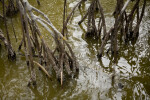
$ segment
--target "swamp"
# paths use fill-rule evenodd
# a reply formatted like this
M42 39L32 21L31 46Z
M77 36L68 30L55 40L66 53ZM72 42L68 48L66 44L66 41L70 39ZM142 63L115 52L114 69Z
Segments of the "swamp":
M150 100L150 0L0 0L0 100L56 100Z

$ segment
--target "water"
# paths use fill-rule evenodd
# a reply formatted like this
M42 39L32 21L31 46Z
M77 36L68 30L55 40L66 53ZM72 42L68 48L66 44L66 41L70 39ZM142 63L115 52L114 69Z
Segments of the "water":
M52 82L36 67L37 81L37 88L30 88L26 86L30 78L30 73L26 65L25 57L18 55L16 61L12 62L7 59L7 54L6 50L3 45L0 50L0 99L27 99L36 99L40 100L45 99L45 100L56 99L71 99L75 100L79 99L84 100L88 99L97 100L108 100L115 99L113 100L128 99L126 100L135 99L146 100L150 99L150 46L150 19L150 7L148 6L150 3L149 1L147 4L145 15L141 24L140 33L138 40L134 46L130 43L128 46L119 44L119 58L118 62L116 66L117 75L115 84L112 87L111 72L111 67L114 65L111 59L108 55L104 54L101 61L98 60L96 56L98 48L100 47L100 43L95 40L91 39L85 39L84 36L86 28L86 23L84 22L81 27L77 24L81 17L79 10L76 11L72 20L69 24L69 42L77 58L80 65L79 75L74 79L68 79L64 84L63 89L58 82L54 78ZM36 0L30 0L31 4L47 14L50 19L57 29L61 30L62 26L63 6L63 0L41 0L41 6L39 7L36 2ZM115 6L115 0L102 0L102 4L105 13L107 26L108 30L113 24L114 20L111 16ZM15 24L15 28L18 40L16 44L12 31L11 26L9 26L10 31L11 35L12 45L16 48L14 48L16 52L22 37L21 32L21 27L19 19L19 15L18 15L12 19ZM52 44L51 38L45 30L42 27L41 29L48 43ZM79 1L71 0L68 2L69 10ZM118 83L122 83L124 85L123 89L118 88ZM89 6L89 3L87 2L85 8ZM1 23L0 27L4 28ZM10 23L10 19L8 19L8 23ZM109 47L109 43L106 47Z

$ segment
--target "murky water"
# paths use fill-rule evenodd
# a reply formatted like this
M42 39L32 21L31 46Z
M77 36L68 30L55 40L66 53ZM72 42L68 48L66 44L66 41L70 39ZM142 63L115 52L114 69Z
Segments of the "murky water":
M81 18L81 11L77 10L72 21L69 25L69 42L78 59L80 66L79 74L77 78L73 79L68 79L65 83L63 89L60 85L56 80L51 81L45 77L45 76L40 70L36 69L37 79L37 88L28 88L27 84L30 78L30 74L26 65L25 57L17 55L17 61L12 62L7 59L7 53L3 45L0 49L0 99L8 100L10 99L14 100L15 99L25 99L27 100L32 99L36 99L40 100L44 99L48 100L55 99L71 99L75 100L79 99L84 100L89 99L96 100L100 99L101 100L108 100L112 99L117 100L123 99L130 100L134 99L135 100L146 100L150 99L150 5L150 1L147 4L145 15L141 24L140 33L139 37L135 45L131 44L127 46L120 43L119 48L119 58L118 62L116 66L117 75L117 79L115 84L116 85L112 86L111 73L111 68L113 65L111 58L105 54L99 62L96 56L98 48L100 45L96 40L90 39L84 39L84 34L85 34L84 30L86 30L86 23L84 22L82 26L78 26L78 22ZM62 27L63 5L63 0L41 0L41 4L40 8L36 3L36 0L29 0L31 4L47 14L50 19L60 31ZM115 4L115 0L101 0L104 10L106 17L107 28L109 29L113 24L114 20L111 16L114 9ZM20 26L19 15L18 15L12 19L15 24L15 28L18 40L16 44L15 38L12 33L11 34L12 45L16 48L14 48L17 52L17 47L21 40L21 30ZM80 0L71 0L68 2L69 10ZM52 43L51 42L50 38L47 32L41 29L48 43ZM118 89L118 83L122 83L124 85L123 89ZM86 3L84 9L89 6L89 3ZM4 28L2 24L0 24L0 27ZM11 26L9 26L11 32L12 32ZM10 19L8 19L8 23L10 23ZM105 46L109 48L109 44Z

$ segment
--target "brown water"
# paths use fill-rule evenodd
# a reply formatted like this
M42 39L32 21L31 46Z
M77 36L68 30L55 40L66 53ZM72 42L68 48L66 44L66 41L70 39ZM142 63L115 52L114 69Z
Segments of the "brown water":
M65 83L63 89L60 85L54 78L53 81L51 81L45 77L45 75L41 71L36 68L37 80L37 88L30 88L26 86L30 78L30 74L26 65L25 61L25 57L17 55L17 60L12 62L7 59L7 54L6 50L3 45L0 50L0 100L10 100L19 99L24 100L35 99L39 100L64 99L71 99L75 100L79 99L84 100L89 99L96 100L100 99L101 100L118 100L122 99L131 100L146 100L150 99L150 5L150 1L147 4L145 15L141 24L140 33L139 37L135 45L130 44L129 46L119 44L119 58L118 62L116 66L117 75L115 84L112 86L111 73L111 68L113 65L111 58L105 54L99 62L96 56L98 48L100 45L96 40L90 39L84 39L84 36L86 28L86 23L84 22L80 28L77 23L81 17L79 10L77 10L71 23L69 23L69 42L78 59L80 66L79 75L74 79L68 79ZM63 6L63 0L41 0L41 6L39 7L36 2L36 0L29 0L31 4L47 14L50 19L55 26L61 31L62 26ZM111 16L113 10L115 5L115 0L101 0L104 10L106 17L107 28L109 29L113 24L114 20ZM13 34L11 26L9 26L11 37L12 45L16 48L14 48L17 52L17 47L21 40L21 28L19 17L18 15L12 19L15 24L15 28L18 40L16 44ZM47 40L48 43L51 44L51 39L49 35L45 30L41 28L43 34ZM69 0L68 5L70 10L79 0ZM122 83L124 85L123 89L118 89L118 83ZM88 9L89 3L87 2L84 9ZM10 24L10 19L8 19L8 23ZM0 27L4 28L2 23ZM108 48L109 44L105 46Z

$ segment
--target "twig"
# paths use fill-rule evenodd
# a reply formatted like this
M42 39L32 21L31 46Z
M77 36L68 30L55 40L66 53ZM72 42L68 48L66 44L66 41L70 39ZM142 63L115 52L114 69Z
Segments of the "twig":
M37 62L35 61L33 61L35 64L39 66L42 70L48 77L48 79L49 77L51 81L52 79L51 77L44 67Z

